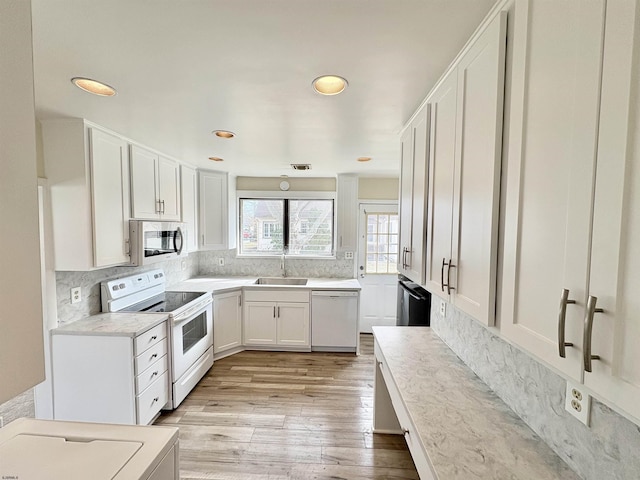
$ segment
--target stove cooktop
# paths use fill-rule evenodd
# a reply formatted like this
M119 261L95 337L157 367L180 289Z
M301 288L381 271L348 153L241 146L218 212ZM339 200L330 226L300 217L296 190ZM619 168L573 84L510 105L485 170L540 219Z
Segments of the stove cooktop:
M195 300L204 294L200 292L179 292L165 291L164 293L159 295L153 299L153 303L149 306L149 302L145 302L127 307L121 310L121 312L172 312L177 310L183 306Z

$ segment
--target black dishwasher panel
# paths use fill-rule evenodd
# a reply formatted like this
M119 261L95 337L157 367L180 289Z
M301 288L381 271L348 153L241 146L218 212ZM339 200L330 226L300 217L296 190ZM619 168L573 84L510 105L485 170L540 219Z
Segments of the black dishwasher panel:
M431 294L415 283L403 276L399 276L398 288L397 319L396 326L430 326L430 319Z

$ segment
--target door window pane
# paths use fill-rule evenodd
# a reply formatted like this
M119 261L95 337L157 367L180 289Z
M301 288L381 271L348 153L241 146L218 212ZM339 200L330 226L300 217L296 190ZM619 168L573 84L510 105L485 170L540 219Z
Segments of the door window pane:
M398 215L385 213L366 213L367 233L367 241L366 254L367 258L365 274L397 274L398 232Z

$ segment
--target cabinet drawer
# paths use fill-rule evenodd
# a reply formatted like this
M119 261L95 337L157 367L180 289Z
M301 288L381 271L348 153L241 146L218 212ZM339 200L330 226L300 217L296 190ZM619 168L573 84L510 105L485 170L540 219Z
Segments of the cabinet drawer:
M135 358L135 371L137 375L143 372L147 369L155 362L163 356L167 354L167 342L166 338L151 347Z
M138 336L134 340L134 354L139 355L146 350L152 346L159 342L164 338L166 338L167 326L166 322L164 322Z
M289 302L310 303L310 291L306 289L300 289L280 290L268 288L263 288L259 290L244 290L244 301L277 302Z
M433 480L434 478L427 455L408 411L394 382L386 364L383 359L381 353L375 343L374 350L378 364L388 391L395 412L406 442L421 480Z
M136 397L137 413L138 424L143 425L147 425L168 401L168 374L166 371L142 393Z
M163 373L167 371L168 363L168 355L164 355L157 361L152 364L145 370L136 377L136 394L140 394L142 392L152 383L160 377Z

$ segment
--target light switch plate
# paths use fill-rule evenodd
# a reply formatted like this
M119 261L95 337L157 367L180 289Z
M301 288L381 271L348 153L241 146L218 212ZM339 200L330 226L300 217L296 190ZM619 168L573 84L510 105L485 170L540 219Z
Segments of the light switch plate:
M591 396L586 393L581 385L572 384L571 382L567 382L565 405L565 409L580 421L587 426L589 426L590 418Z
M440 315L444 316L442 317L446 316L446 302L443 300L441 300L440 303Z

